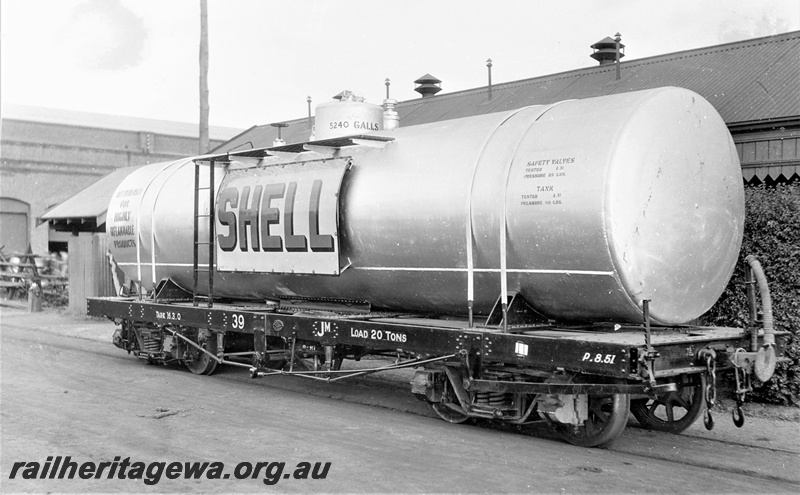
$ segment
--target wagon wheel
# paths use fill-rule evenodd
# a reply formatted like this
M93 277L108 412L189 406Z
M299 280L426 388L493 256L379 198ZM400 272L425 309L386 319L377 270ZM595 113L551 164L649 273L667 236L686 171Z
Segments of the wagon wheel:
M463 423L469 418L469 416L450 407L445 402L440 402L438 403L431 403L432 408L440 418L450 423L458 424Z
M680 433L693 424L702 413L704 408L703 392L705 388L706 380L704 374L697 374L683 379L678 385L678 391L669 392L659 395L655 398L631 400L631 412L641 425L648 429L676 434Z
M446 387L441 398L441 402L431 402L432 408L440 418L450 423L458 424L463 423L469 419L469 416L465 413L461 407L449 377L446 382Z
M626 394L589 394L588 418L583 425L576 426L571 424L555 423L556 429L562 438L574 445L585 447L603 447L610 443L622 433L626 425L630 403L630 396Z
M187 343L187 348L184 363L189 370L194 374L201 375L211 375L215 370L218 363L212 357ZM217 351L217 341L215 337L205 338L205 329L191 329L185 336L194 342L200 345L209 352L216 355Z

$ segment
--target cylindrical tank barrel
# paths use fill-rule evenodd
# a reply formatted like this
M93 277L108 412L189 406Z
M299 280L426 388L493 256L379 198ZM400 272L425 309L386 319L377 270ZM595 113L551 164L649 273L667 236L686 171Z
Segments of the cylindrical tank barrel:
M737 154L727 128L715 109L699 95L677 87L578 100L372 133L394 139L384 147L354 146L331 154L303 153L292 159L281 156L263 158L257 165L234 162L216 178L217 237L215 293L230 298L259 299L290 295L367 300L380 308L464 314L471 299L477 313L488 313L503 290L516 291L537 311L558 320L640 322L642 301L648 299L653 323L680 324L704 314L724 290L738 257L743 229L744 192ZM129 276L149 287L167 277L189 290L192 286L194 163L188 160L142 167L123 182L110 205L107 220L113 255ZM209 204L202 193L199 213L207 212ZM297 243L316 241L318 250Z

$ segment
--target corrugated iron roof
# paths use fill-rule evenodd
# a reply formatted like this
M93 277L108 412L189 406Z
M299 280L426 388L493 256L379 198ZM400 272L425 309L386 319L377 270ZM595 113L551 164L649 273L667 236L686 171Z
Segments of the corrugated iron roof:
M407 126L520 108L529 105L548 104L563 100L607 95L666 86L678 86L695 91L711 102L728 125L780 118L800 116L800 30L789 33L621 62L621 79L617 81L615 64L584 68L566 72L493 85L491 101L485 87L405 101L397 104L401 126ZM267 125L255 127L217 148L217 152L250 145L254 148L269 146L277 135L276 130ZM286 121L291 125L283 130L282 135L287 143L308 141L310 133L308 118Z
M678 86L692 90L702 95L714 105L728 124L800 115L800 31L748 41L732 43L625 62L620 63L621 79L616 81L614 65L598 66L492 86L492 101L488 101L488 88L483 88L440 95L435 97L404 102L397 105L402 125L407 126L431 121L517 108L528 105L547 104L574 98L586 98L654 88L661 86Z
M198 133L198 124L137 117L112 115L80 111L59 109L3 103L3 120L16 120L84 127L110 129L134 132L147 132L172 136L179 136L196 138ZM242 129L211 125L209 129L209 138L215 140L229 140L241 133Z
M95 221L98 226L105 222L105 215L112 196L119 185L129 174L140 167L134 166L117 169L43 214L40 220L49 221L84 219L90 219Z

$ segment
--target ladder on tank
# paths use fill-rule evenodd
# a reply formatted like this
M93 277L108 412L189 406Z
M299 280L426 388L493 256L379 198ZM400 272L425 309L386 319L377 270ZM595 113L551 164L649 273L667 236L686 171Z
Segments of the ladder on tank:
M193 280L192 299L193 305L197 307L202 297L198 293L199 276L200 272L206 272L208 288L207 304L209 308L213 307L214 260L215 246L215 188L214 190L216 162L213 158L209 163L208 186L201 185L201 164L200 160L195 160L194 187L193 239ZM208 247L207 267L199 266L199 248L202 244ZM200 212L200 191L207 191L208 197L208 213ZM201 240L199 235L201 218L206 220L208 236L206 240Z

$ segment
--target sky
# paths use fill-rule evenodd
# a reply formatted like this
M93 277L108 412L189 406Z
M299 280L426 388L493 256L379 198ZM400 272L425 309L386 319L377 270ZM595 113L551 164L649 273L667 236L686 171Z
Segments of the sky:
M379 105L385 97L385 78L391 79L391 97L401 101L416 98L413 81L428 72L443 81L441 94L487 85L486 59L492 58L492 80L495 84L598 65L590 56L592 43L619 32L626 47L623 61L792 31L800 30L800 3L796 0L672 0L668 2L639 0L565 1L503 0L208 0L210 125L243 128L307 116L307 96L312 97L312 107L347 89ZM0 102L7 103L194 123L199 121L199 72L200 0L0 0Z

